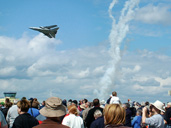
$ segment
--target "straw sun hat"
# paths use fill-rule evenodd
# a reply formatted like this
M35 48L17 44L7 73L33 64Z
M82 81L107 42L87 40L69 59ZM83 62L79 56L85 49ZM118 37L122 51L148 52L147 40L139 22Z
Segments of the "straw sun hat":
M62 100L60 98L56 97L52 97L48 98L45 102L46 103L45 107L44 107L40 110L40 114L41 114L46 117L60 117L66 114L66 110L64 106L62 104Z

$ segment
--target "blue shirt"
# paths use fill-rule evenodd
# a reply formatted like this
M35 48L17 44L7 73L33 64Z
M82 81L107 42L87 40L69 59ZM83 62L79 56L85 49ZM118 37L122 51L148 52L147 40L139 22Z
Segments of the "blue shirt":
M29 108L28 112L26 113L28 113L32 116L36 118L39 114L40 114L38 109L34 108Z
M0 120L1 126L0 127L7 126L7 123L4 116L2 112L0 110Z
M135 116L131 123L131 126L134 128L141 128L141 122L142 116Z

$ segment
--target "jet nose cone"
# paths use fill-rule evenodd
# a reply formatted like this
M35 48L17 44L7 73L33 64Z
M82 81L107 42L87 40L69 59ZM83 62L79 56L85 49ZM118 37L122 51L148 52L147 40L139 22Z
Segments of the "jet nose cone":
M36 30L40 30L38 28L34 27L29 27L29 29Z
M29 29L34 29L34 27L29 27Z

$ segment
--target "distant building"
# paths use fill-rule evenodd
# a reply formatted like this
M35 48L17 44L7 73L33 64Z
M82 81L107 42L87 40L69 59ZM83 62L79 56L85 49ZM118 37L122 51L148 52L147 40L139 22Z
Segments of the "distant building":
M14 92L4 92L4 98L0 98L0 102L4 102L5 104L5 99L8 98L9 98L9 100L13 103L16 98L17 100L16 95L18 93Z

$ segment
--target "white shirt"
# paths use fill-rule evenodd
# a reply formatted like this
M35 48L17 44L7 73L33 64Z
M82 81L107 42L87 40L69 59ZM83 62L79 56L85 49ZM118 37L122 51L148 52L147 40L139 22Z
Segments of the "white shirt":
M84 128L84 126L83 119L79 116L77 116L73 114L69 114L68 116L64 117L63 122L62 120L62 124L70 127L71 128Z
M13 106L9 108L6 118L7 122L11 128L13 125L13 123L15 119L18 115L18 113L17 109L18 109L17 105L13 105Z
M119 104L120 102L119 97L115 96L112 96L111 101L110 99L110 104Z

